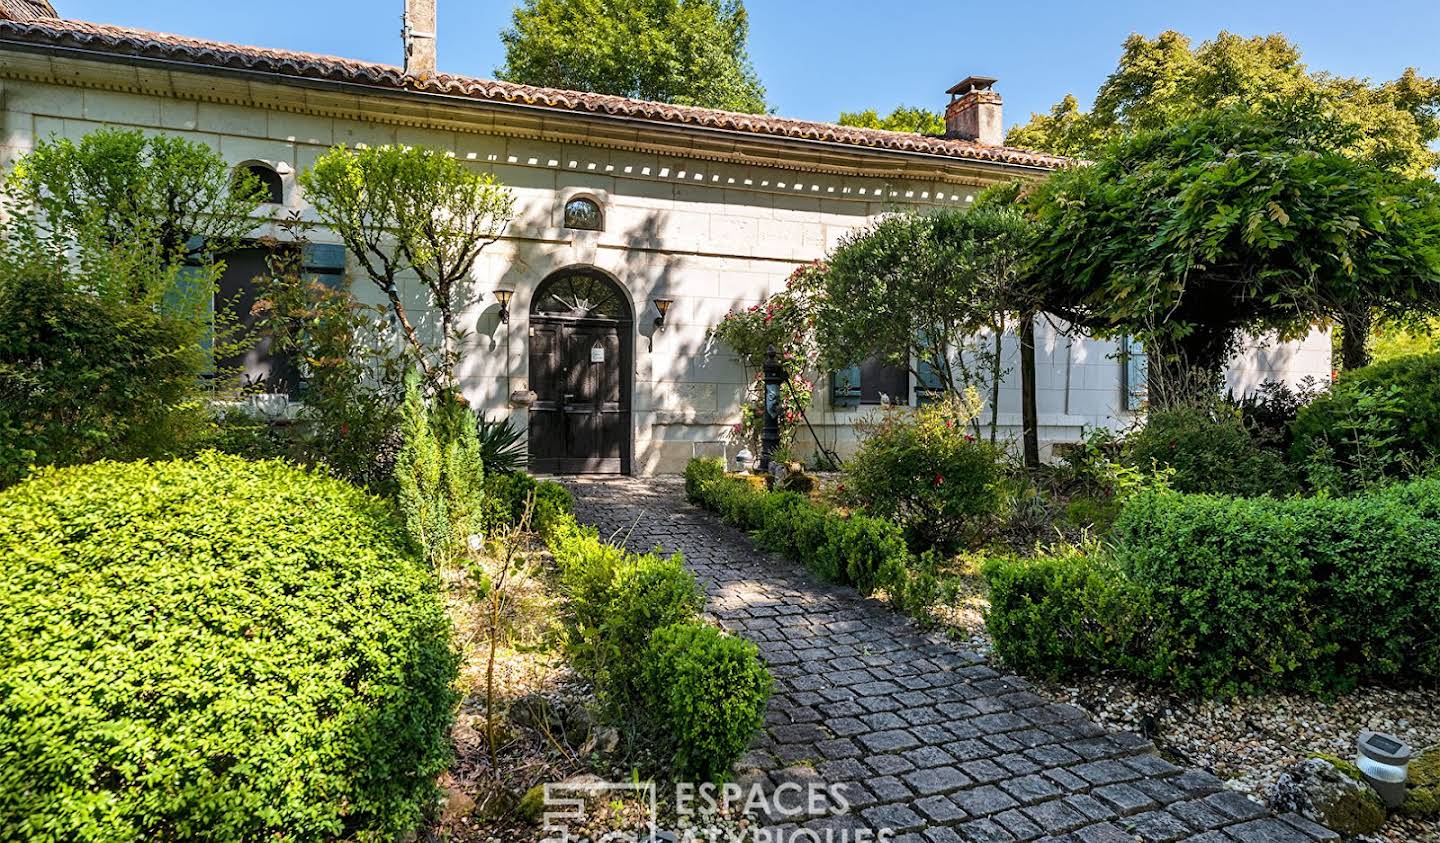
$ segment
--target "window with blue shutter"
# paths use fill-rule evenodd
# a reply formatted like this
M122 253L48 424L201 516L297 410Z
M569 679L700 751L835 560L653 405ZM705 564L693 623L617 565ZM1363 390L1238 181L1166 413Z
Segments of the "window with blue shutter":
M346 267L346 251L344 245L317 243L309 243L304 246L303 261L303 271L315 273L318 279L327 286L338 287L343 280Z
M1148 358L1140 341L1128 335L1122 335L1119 342L1121 367L1121 409L1134 412L1142 407L1148 392Z
M857 365L830 374L831 388L831 402L833 407L854 407L859 405L861 393L861 368Z

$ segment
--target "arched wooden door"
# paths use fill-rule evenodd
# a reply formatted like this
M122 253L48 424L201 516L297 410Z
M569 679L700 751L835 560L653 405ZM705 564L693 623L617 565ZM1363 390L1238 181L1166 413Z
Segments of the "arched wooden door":
M631 403L633 362L633 318L627 295L617 283L598 270L583 267L561 270L541 282L531 308L529 334L529 386L537 394L529 413L529 455L531 469L538 473L630 474L632 430Z

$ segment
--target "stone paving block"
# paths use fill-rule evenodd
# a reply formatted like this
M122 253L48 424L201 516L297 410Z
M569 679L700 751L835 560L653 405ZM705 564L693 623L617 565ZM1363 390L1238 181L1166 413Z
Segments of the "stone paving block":
M985 785L956 793L951 797L955 803L969 814L978 817L992 815L1018 806L1018 802L998 787L991 785Z

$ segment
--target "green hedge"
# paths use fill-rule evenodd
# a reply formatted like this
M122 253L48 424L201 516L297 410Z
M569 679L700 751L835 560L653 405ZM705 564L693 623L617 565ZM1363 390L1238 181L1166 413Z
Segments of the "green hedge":
M44 841L393 839L415 828L436 794L435 777L447 764L457 662L434 578L406 543L387 505L346 484L277 462L253 462L212 453L190 461L95 464L43 471L0 495L0 761L0 823L10 840Z
M699 623L704 594L679 555L633 554L602 541L595 529L579 525L570 512L570 496L541 486L538 494L554 504L543 521L537 505L537 526L556 561L569 612L569 654L577 669L592 680L611 711L623 716L673 756L673 772L677 777L710 779L723 776L746 748L762 721L773 682L754 645Z
M915 608L934 592L934 582L926 567L910 553L903 528L889 520L857 514L846 514L817 503L795 492L766 492L741 479L727 476L719 460L695 459L686 468L685 479L688 498L695 503L720 514L730 524L753 533L762 546L805 564L811 571L828 580L870 591L882 588L899 608Z
M1320 447L1329 447L1342 465L1353 464L1357 458L1354 445L1358 429L1370 428L1378 435L1394 436L1394 441L1387 444L1385 450L1407 460L1413 465L1422 465L1440 459L1440 353L1396 358L1343 373L1329 392L1301 409L1291 428L1293 439L1291 454L1294 464L1305 465Z
M1440 681L1440 481L1431 478L1350 498L1253 499L1157 492L1140 494L1127 502L1112 532L1113 561L1014 562L985 569L993 590L989 624L1001 652L1021 667L1053 675L1118 670L1161 680L1188 691L1222 695L1277 687L1310 690L1344 690L1366 681ZM1045 640L1047 628L1114 631L1090 636L1079 646L1058 648ZM1108 599L1114 594L1133 595L1134 612ZM1047 566L1071 567L1062 574L1047 573Z

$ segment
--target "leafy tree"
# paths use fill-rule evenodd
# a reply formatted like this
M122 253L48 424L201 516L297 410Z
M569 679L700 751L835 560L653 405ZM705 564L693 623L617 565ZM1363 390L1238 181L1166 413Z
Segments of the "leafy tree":
M1123 330L1143 336L1151 353L1151 403L1214 387L1240 333L1276 330L1283 336L1301 335L1320 319L1350 319L1377 306L1433 309L1440 298L1440 259L1435 240L1440 214L1434 182L1404 179L1374 163L1331 152L1348 133L1346 127L1318 116L1313 103L1300 102L1288 113L1253 114L1246 107L1210 113L1163 130L1144 132L1106 146L1091 165L1063 171L1037 188L1028 201L1044 233L1035 244L1034 293L1048 310L1095 332Z
M387 145L373 148L332 148L299 178L317 213L342 239L375 284L381 289L422 371L435 389L452 390L466 333L456 315L477 299L471 269L484 248L497 241L513 215L514 196L488 173L478 173L444 152L423 148ZM438 315L438 347L421 337L404 304L399 279L413 271L426 291L427 303Z
M22 198L42 212L46 227L58 237L73 242L83 237L104 248L154 248L162 262L177 263L190 256L191 238L202 238L208 254L221 254L255 226L253 215L265 195L257 179L248 173L238 173L208 146L171 135L148 136L137 130L102 129L86 135L77 143L68 139L43 140L16 165L9 179Z
M1134 34L1126 41L1117 68L1098 90L1093 110L1084 113L1075 97L1068 96L1047 114L1034 115L1029 123L1012 129L1006 141L1012 145L1088 157L1101 151L1107 142L1130 133L1160 130L1217 109L1246 108L1263 112L1275 100L1318 99L1349 132L1343 152L1406 175L1421 176L1433 171L1440 157L1429 145L1440 136L1440 78L1426 78L1409 68L1395 80L1376 85L1364 80L1308 70L1298 48L1281 35L1247 38L1226 32L1196 47L1181 33L1167 30L1153 39Z
M928 109L902 105L898 106L889 114L883 117L874 109L858 112L842 112L839 119L839 125L927 135L943 135L946 130L944 115Z
M945 392L958 397L970 390L991 395L993 421L996 389L1002 376L998 348L992 351L976 337L988 331L996 342L1009 324L1016 323L1033 348L1033 318L1037 309L1024 278L1028 246L1034 235L1027 214L1011 202L1019 189L1007 186L983 196L973 209L890 215L845 239L831 255L815 301L816 337L826 366L842 369L876 355L908 369L918 378L924 374L934 378ZM1025 423L1027 442L1036 440L1033 413ZM1038 463L1038 441L1033 460Z
M747 51L749 20L742 0L526 0L514 13L512 27L500 35L506 47L506 64L496 72L502 80L524 84L583 91L747 113L764 113L767 109L762 86L752 66Z

